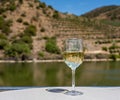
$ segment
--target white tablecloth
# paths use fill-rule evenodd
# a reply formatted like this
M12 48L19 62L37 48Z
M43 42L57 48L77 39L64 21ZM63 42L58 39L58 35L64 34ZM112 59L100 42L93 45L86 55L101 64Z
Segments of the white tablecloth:
M64 92L56 93L52 92L48 92L46 89L52 88L53 89L65 89L69 90L72 88L70 87L43 87L41 88L33 88L18 90L8 91L0 92L0 100L120 100L120 87L76 87L76 90L79 91L83 92L83 95L76 96L72 96L64 94Z

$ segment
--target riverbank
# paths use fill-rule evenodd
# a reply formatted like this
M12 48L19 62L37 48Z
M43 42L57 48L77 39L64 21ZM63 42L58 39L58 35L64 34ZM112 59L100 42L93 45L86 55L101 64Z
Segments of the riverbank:
M37 63L48 62L63 62L65 61L61 59L60 61L60 59L52 60L39 60L33 59L35 60L28 60L22 61L8 60L0 60L0 63L25 63L23 62L29 63L33 62ZM115 61L111 59L85 59L84 62L88 62L91 61L95 62L106 61ZM120 59L115 60L118 61L120 61Z

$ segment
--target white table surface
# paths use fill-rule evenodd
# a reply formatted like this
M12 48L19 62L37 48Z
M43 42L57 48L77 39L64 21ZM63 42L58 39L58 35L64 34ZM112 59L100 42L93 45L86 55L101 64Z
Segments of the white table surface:
M76 87L76 90L79 91L83 92L83 95L75 96L71 96L67 95L62 92L63 93L55 93L46 91L46 89L52 88L53 89L58 89L56 88L62 89L66 89L70 90L72 88L70 87L42 87L40 88L31 88L27 89L17 90L8 91L0 92L0 100L120 100L120 87Z

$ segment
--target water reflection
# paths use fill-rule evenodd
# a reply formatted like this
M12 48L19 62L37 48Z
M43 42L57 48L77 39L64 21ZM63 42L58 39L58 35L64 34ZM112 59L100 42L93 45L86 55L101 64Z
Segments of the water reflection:
M19 63L1 63L0 66L0 85L3 86L22 86L33 85L33 80L32 82L33 75L32 75L33 73L31 69L32 68L27 66L29 66L29 64L21 63L17 64Z
M0 63L0 86L71 86L71 70L64 64L66 63L57 62L59 63L52 63L48 62L50 63ZM76 71L76 85L81 86L119 86L120 84L120 66L119 68L120 62L84 62Z

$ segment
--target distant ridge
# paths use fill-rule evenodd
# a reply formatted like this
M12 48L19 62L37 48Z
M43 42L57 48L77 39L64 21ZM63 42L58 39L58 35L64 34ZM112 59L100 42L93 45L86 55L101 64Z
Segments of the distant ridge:
M83 16L89 18L93 18L100 17L98 18L102 17L102 19L104 15L104 18L108 19L119 19L120 21L120 6L115 5L111 5L109 6L104 6L93 10L81 16ZM113 17L114 17L115 18L113 18Z

